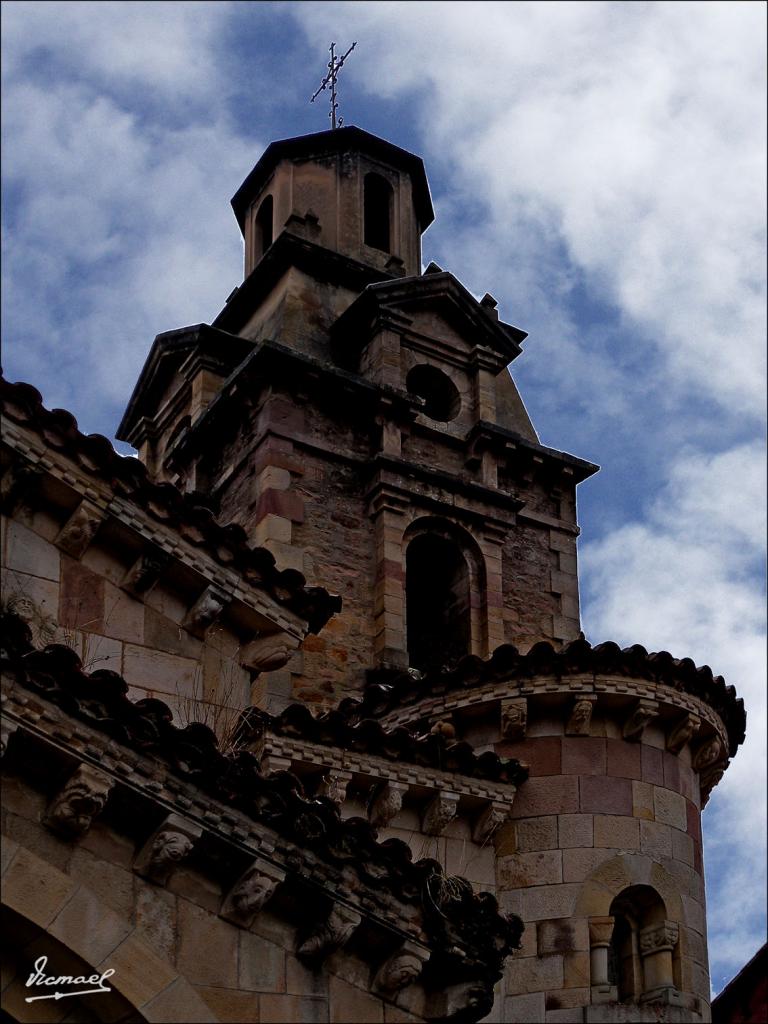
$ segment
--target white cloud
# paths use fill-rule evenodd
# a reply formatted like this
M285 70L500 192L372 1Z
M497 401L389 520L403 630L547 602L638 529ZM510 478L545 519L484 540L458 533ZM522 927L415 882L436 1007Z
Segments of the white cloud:
M211 53L211 36L221 27L223 4L13 4L4 14L5 46L4 130L12 157L5 165L5 189L17 191L6 218L3 267L7 349L14 376L35 381L48 403L76 409L84 429L110 431L116 427L115 409L124 405L155 333L213 317L242 275L242 253L238 230L227 202L262 150L240 138L228 120ZM46 45L55 53L56 73L28 73L28 62ZM191 96L199 105L170 119L166 103L182 106ZM149 98L161 108L146 108Z
M546 423L537 423L546 442L567 446L611 433L625 439L624 471L629 479L639 454L647 477L661 491L626 524L583 548L581 564L585 627L593 639L642 644L707 663L737 686L749 709L749 736L707 809L713 972L735 972L760 943L762 900L752 916L742 894L764 890L764 831L742 810L745 791L764 794L764 606L759 569L764 540L763 444L743 444L760 429L765 399L765 117L765 7L748 3L456 3L302 4L293 9L311 39L334 33L358 40L358 59L344 71L372 93L411 101L425 137L427 165L450 181L450 196L437 195L438 222L427 237L430 251L478 292L489 288L501 301L501 313L531 332L522 375L532 385L536 405L570 426L571 436L552 437ZM580 324L579 287L615 310L613 327L593 330Z
M554 222L573 262L665 358L667 383L684 390L696 389L722 403L759 416L763 409L763 300L760 287L764 262L764 7L750 4L471 3L305 5L295 11L313 37L330 30L343 11L346 33L355 38L365 59L345 69L375 92L415 93L430 150L451 167L454 187L487 203L476 229L482 237L490 221L508 226L537 213ZM508 235L507 246L488 255L485 261L514 259L516 271L530 263L525 236L514 246Z
M761 445L744 446L713 456L686 452L673 464L667 486L656 496L643 522L630 523L581 550L581 566L586 586L584 615L592 640L610 638L623 645L640 642L652 650L669 650L675 657L690 656L699 664L707 663L737 689L747 708L747 737L714 794L704 815L705 863L710 882L708 924L713 963L713 983L718 989L747 961L760 943L763 902L758 895L765 885L765 836L756 805L753 814L745 813L745 794L765 793L766 734L765 618L759 583L765 532L765 459Z

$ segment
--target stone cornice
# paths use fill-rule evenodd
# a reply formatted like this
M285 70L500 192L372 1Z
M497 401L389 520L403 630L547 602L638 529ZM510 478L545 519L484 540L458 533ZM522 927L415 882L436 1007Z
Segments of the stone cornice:
M22 731L46 744L66 748L77 764L85 763L116 779L99 786L103 795L122 784L173 815L191 820L189 827L171 829L186 844L203 829L216 834L217 840L266 857L306 881L324 885L336 901L359 903L366 914L421 941L432 951L424 976L426 987L437 990L455 982L476 983L489 997L507 954L519 944L522 922L499 915L497 902L489 893L475 894L465 880L448 880L438 862L423 859L413 864L410 848L398 839L379 843L375 829L365 819L341 819L337 806L327 798L307 798L298 779L286 771L263 776L253 755L246 752L222 754L213 732L201 723L175 728L168 707L158 700L129 701L126 682L113 671L84 672L76 653L58 644L36 651L30 647L29 630L18 617L5 615L3 623L6 698L4 735L10 757Z
M340 712L329 712L315 717L306 705L291 704L278 715L270 715L256 708L246 709L239 736L250 745L263 741L277 752L290 749L307 757L333 757L340 763L334 765L342 769L353 762L358 770L414 783L442 775L463 787L461 791L491 799L504 799L505 785L518 785L528 777L527 771L514 759L503 759L491 751L477 755L469 743L453 741L438 733L417 737L405 729L389 730L370 718L351 725Z
M675 659L667 652L650 653L640 645L622 649L611 641L593 647L584 639L577 639L558 652L548 642L539 642L524 656L512 645L502 645L485 661L473 656L466 657L452 672L418 678L406 671L388 681L369 685L361 702L347 701L340 706L351 722L375 717L388 726L420 717L424 704L432 701L445 707L450 700L470 700L487 689L500 692L570 691L573 676L579 680L578 690L593 690L617 694L626 693L649 698L665 693L673 704L701 714L713 723L720 719L731 757L744 739L746 719L743 701L721 676L714 676L709 666L697 667L691 659Z

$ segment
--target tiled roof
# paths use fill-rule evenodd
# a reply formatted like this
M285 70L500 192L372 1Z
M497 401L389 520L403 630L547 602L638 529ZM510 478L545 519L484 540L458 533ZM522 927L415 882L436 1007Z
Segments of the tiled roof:
M40 393L29 384L9 382L0 375L0 409L9 420L35 432L49 449L62 452L85 470L107 483L116 494L136 504L154 519L175 530L187 541L204 549L220 563L237 571L246 583L264 589L276 600L307 621L311 632L318 632L332 615L341 609L341 599L318 587L308 587L302 573L292 569L278 570L273 555L265 548L249 546L244 528L236 524L223 525L217 521L213 511L202 503L203 497L198 494L184 494L172 484L154 482L139 459L119 455L106 437L98 434L85 435L79 431L75 417L65 410L44 408Z
M182 728L173 725L171 710L158 699L128 700L126 682L119 674L105 669L86 674L75 651L59 643L37 650L32 647L30 630L18 616L7 613L0 616L3 668L8 676L69 714L127 746L163 760L174 773L217 800L225 802L289 840L340 867L352 866L363 882L389 892L398 901L420 907L433 955L425 971L433 984L477 983L484 998L492 1000L492 986L500 976L504 959L519 943L523 925L518 917L500 914L496 899L488 893L475 894L467 881L446 876L439 862L426 858L413 863L410 846L395 838L380 843L375 828L363 818L341 819L337 805L327 798L308 798L297 777L286 771L263 775L255 756L247 752L223 753L212 730L197 722Z
M369 684L361 702L351 698L341 702L338 711L351 723L378 717L397 708L417 704L427 698L499 682L538 677L566 678L571 675L588 674L625 677L658 683L689 694L708 704L723 719L729 739L729 752L732 756L745 737L746 717L743 700L737 697L735 688L726 684L722 676L715 676L708 665L697 667L690 658L676 659L667 651L649 653L641 644L622 649L614 642L604 642L594 647L581 637L557 651L546 641L539 642L523 655L512 645L501 645L486 661L474 656L465 657L453 671L441 673L428 673L421 679L411 671L405 671L384 683Z
M504 759L490 751L477 755L469 743L453 741L440 733L417 737L404 727L387 730L374 719L364 719L352 724L340 711L331 711L315 717L306 705L292 703L278 715L273 716L253 707L247 710L243 724L243 736L268 730L278 735L299 738L339 749L383 757L388 760L403 762L459 774L468 777L518 785L527 779L528 771L516 759Z

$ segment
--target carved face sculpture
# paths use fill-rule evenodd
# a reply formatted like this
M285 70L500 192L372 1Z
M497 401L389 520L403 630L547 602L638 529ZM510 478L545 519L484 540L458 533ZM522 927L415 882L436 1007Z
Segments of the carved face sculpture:
M252 914L261 909L273 890L275 883L268 876L254 872L240 883L232 895L232 901L239 914Z
M100 813L106 800L107 793L97 788L92 784L84 780L74 780L69 783L52 808L51 816L58 825L74 833L84 833L90 826L93 817Z
M175 863L184 858L192 847L192 842L185 834L178 832L166 831L160 833L154 841L152 848L152 861L155 866Z
M386 965L381 978L381 987L387 991L397 992L416 980L421 973L422 965L420 960L414 954L405 953L395 957Z
M712 737L699 748L694 760L694 769L699 772L711 765L715 763L720 753L721 745L718 737Z
M572 715L572 723L576 726L583 726L589 721L592 711L592 703L589 701L577 701L574 707Z

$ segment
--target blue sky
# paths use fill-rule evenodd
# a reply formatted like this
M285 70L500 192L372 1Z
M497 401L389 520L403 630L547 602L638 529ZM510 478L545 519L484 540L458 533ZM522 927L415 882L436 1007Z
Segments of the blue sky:
M543 442L599 463L603 471L580 488L580 568L585 632L592 642L640 643L709 664L737 687L749 707L748 739L704 812L712 980L716 990L745 963L765 937L765 604L763 583L765 520L765 7L754 3L203 3L7 3L3 4L3 354L6 377L34 382L48 405L71 409L84 430L112 434L155 333L213 318L242 276L242 246L228 201L269 141L328 127L325 104L307 103L324 73L328 42L357 46L341 76L343 118L424 156L438 218L424 239L424 258L452 271L477 295L491 291L503 317L531 334L513 371Z

